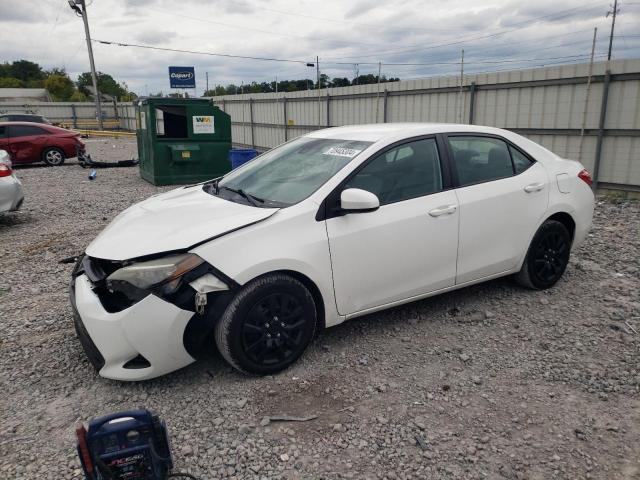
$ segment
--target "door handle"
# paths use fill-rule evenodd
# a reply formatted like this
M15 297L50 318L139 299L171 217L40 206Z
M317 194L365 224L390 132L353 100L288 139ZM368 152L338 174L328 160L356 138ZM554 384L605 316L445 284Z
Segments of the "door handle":
M428 212L430 216L435 217L446 215L453 214L457 209L456 205L446 205L448 206L443 206L433 209Z
M524 189L525 192L530 193L541 191L544 187L544 184L540 182L536 183L535 183L525 186Z

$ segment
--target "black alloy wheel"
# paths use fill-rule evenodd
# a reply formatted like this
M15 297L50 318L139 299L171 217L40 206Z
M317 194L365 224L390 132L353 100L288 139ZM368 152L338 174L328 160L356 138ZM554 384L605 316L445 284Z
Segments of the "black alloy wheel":
M275 293L267 296L254 305L245 319L242 334L242 346L247 357L257 364L268 365L277 365L286 361L299 350L304 337L306 322L303 309L296 297L287 293Z
M304 285L294 278L283 274L270 274L252 281L243 288L231 302L216 326L215 333L216 344L221 354L233 366L241 371L257 374L270 374L283 370L300 357L312 339L315 331L317 319L315 303L313 297Z
M569 259L572 241L570 233L562 223L554 220L548 220L537 231L530 246L521 271L515 276L519 283L532 289L545 289L555 285L565 272Z

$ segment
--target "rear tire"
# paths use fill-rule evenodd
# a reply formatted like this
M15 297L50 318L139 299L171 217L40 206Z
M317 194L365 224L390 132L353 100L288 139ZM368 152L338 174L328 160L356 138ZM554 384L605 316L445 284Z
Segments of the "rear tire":
M59 166L63 164L65 160L65 153L60 149L55 147L51 147L44 150L42 154L42 158L45 163L50 166Z
M554 220L547 220L537 231L531 243L521 269L515 276L516 281L523 286L537 290L550 288L558 282L566 269L569 259L572 239L570 233L562 223Z
M312 295L303 284L294 278L284 274L269 274L247 284L232 300L215 327L215 341L218 349L227 362L240 371L247 373L262 375L272 374L284 370L300 357L314 336L317 320L317 309Z

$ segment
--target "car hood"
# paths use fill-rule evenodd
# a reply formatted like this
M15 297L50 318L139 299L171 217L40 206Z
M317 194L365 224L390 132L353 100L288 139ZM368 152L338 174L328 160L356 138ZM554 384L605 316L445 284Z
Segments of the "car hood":
M157 195L130 207L118 215L87 247L86 252L91 257L120 261L163 252L187 249L199 243L263 220L274 214L279 209L254 207L225 200L206 193L198 186L181 188Z

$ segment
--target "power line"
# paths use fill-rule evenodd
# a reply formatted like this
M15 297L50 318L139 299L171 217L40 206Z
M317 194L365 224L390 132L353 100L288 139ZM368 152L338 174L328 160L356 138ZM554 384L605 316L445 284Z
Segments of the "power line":
M281 62L301 64L306 64L310 62L304 60L284 59L266 57L248 56L238 55L219 53L196 51L153 46L127 43L94 39L92 41L103 44L125 47L132 47L146 49L172 52L179 53L185 53L210 56L245 59L265 61Z
M124 47L129 47L171 52L231 58L245 59L300 64L308 64L309 62L305 60L286 59L269 57L248 56L188 50L153 46L103 40L97 39L93 39L92 41L103 44ZM527 59L517 59L487 60L468 61L467 64L493 64L512 63L566 59L578 59L589 55L577 55ZM458 65L460 62L434 62L414 63L356 62L360 65L377 65L380 63L385 66L426 66L449 65ZM345 65L352 66L354 62L327 62L326 65Z

